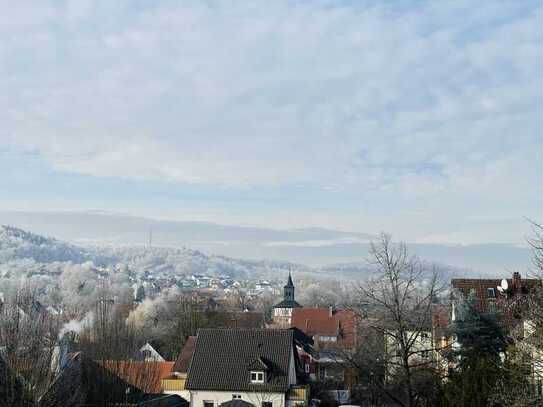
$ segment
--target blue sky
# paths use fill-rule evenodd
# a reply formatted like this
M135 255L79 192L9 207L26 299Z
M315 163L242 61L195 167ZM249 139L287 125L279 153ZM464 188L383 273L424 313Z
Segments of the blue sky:
M187 219L281 228L316 226L371 233L385 230L403 240L442 243L508 242L522 244L530 229L524 217L543 220L541 175L543 168L543 4L539 1L441 1L437 2L325 1L76 1L16 1L0 15L0 161L0 209L51 210L104 210L158 218Z

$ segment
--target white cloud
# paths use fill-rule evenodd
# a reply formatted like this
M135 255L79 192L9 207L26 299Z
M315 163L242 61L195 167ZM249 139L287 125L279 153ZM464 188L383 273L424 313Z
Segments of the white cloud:
M500 200L517 211L530 212L534 207L517 203L529 199L543 166L537 158L543 149L541 137L543 73L543 6L519 2L488 3L467 1L419 3L409 8L395 4L315 1L234 2L230 1L159 2L146 9L138 9L130 2L33 2L4 10L0 32L7 39L0 47L0 100L1 140L18 149L36 152L58 170L97 176L168 181L226 188L276 187L307 185L327 191L360 190L379 203L396 199L398 209L416 209L435 215L441 209L457 210L457 217L470 209L479 210Z

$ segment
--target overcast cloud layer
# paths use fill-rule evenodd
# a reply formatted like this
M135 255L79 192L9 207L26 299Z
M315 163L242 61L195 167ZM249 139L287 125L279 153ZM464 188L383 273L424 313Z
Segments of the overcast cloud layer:
M3 207L33 209L74 209L95 208L159 216L196 214L212 221L263 224L282 227L316 225L372 233L385 229L400 237L421 242L522 242L529 229L523 217L542 218L543 122L543 5L538 1L371 2L367 1L93 1L13 2L0 13L0 161L0 169L7 175L0 183ZM188 201L182 191L192 191Z

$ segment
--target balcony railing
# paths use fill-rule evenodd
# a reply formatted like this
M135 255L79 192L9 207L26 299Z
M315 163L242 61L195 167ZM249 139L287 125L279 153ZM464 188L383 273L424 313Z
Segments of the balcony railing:
M167 392L168 391L181 391L185 390L186 380L186 378L178 378L176 379L162 379L162 383L161 381L163 391Z

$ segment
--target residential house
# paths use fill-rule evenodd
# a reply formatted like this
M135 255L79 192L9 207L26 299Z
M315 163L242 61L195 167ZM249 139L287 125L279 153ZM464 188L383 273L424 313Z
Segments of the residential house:
M140 352L141 359L147 362L153 361L158 362L165 362L165 358L157 351L156 347L158 347L157 344L153 344L152 342L146 342L139 350L139 354Z
M347 366L347 358L354 352L358 345L359 316L352 310L330 308L294 308L292 315L291 326L303 332L313 340L312 353L301 349L302 358L306 361L305 368L312 380L333 381L344 384L347 389L351 387L356 380L353 373Z
M472 296L478 309L483 312L490 311L499 311L500 317L504 327L508 329L513 329L522 323L521 318L518 311L527 295L533 290L541 286L541 280L537 279L523 279L519 272L514 272L511 279L452 279L451 282L453 293L457 293L466 299ZM452 301L452 321L456 320L456 300L453 296Z
M144 393L134 386L125 381L96 362L86 357L81 351L72 355L64 368L58 375L55 380L40 400L40 407L78 407L86 405L101 405L106 406L118 403L135 403L143 399Z
M527 360L523 360L529 378L540 393L543 393L543 355L537 347L532 346L532 340L534 336L539 334L534 328L532 322L523 318L522 311L528 296L542 287L541 279L530 279L522 278L520 273L514 272L510 279L453 279L451 283L453 287L451 320L453 321L459 318L457 307L458 298L453 295L460 295L461 299L471 298L475 303L476 307L482 312L495 311L499 322L508 334L515 338L518 344Z
M189 336L186 341L176 361L171 370L170 375L162 380L162 387L165 394L176 394L187 400L190 400L190 393L186 386L187 377L190 364L195 348L196 340L196 336Z
M300 369L293 331L289 330L263 329L252 330L230 329L201 329L198 333L188 375L186 388L190 391L190 402L192 407L289 407L306 403L308 398L308 389L299 383Z
M134 361L128 360L126 361L107 361L103 364L109 371L146 394L158 394L163 393L162 380L170 376L174 363L175 362L142 361Z
M411 366L421 366L433 364L436 360L436 346L432 332L432 324L430 322L424 326L415 324L403 332L403 342L409 344L403 348L409 352L408 361ZM399 372L399 367L404 363L403 358L400 333L393 330L384 331L384 354L386 366L385 379L389 380Z
M68 407L97 406L112 407L116 406L131 407L188 407L188 402L177 395L162 394L161 378L168 375L173 363L155 362L109 361L102 363L90 359L81 352L71 354L67 363L40 400L40 407Z

